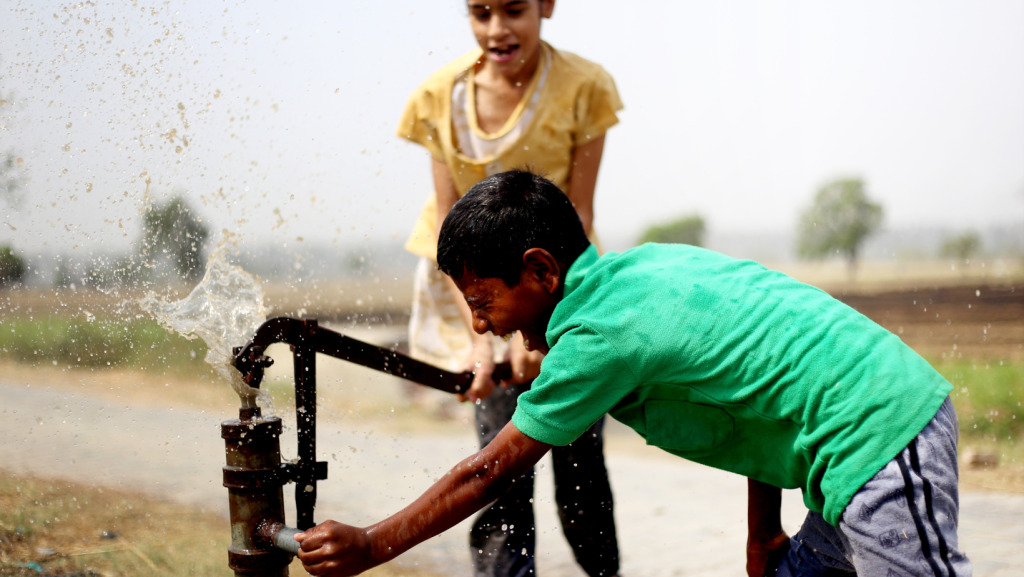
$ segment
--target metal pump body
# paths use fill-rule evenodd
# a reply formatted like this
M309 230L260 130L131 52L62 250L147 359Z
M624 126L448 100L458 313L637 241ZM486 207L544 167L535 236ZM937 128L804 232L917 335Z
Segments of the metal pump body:
M241 372L244 383L259 389L266 368L274 361L263 354L270 345L279 342L291 345L294 361L298 447L296 463L281 463L280 451L281 420L276 417L263 418L259 407L240 408L239 419L222 422L222 437L225 441L226 465L223 470L223 485L229 489L232 542L229 548L229 565L238 577L279 577L288 575L288 566L299 549L294 534L315 526L313 516L317 493L317 481L327 479L327 462L316 460L316 353L325 354L450 393L461 393L468 390L473 378L472 372L453 373L413 359L396 351L369 344L319 326L317 320L275 317L262 324L248 343L234 349L234 366ZM296 482L295 496L297 517L296 529L285 525L283 485ZM506 362L495 369L494 380L506 380L512 375Z

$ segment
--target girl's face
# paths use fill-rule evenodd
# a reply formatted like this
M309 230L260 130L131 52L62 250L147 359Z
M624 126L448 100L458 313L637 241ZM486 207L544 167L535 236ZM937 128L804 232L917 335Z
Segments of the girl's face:
M554 0L469 0L468 5L472 30L490 65L504 77L515 77L527 67L535 63L540 49L540 26L542 18L550 18L554 7Z

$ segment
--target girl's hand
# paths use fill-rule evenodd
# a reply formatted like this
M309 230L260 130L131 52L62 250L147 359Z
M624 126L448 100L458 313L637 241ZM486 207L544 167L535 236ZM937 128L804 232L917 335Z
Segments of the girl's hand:
M342 577L356 575L379 564L371 555L370 542L367 532L363 529L346 525L329 520L294 537L300 544L299 558L308 574L317 576Z
M460 402L470 401L474 403L479 400L485 399L491 395L495 386L492 376L495 366L493 358L493 352L488 335L476 335L473 350L465 370L474 372L474 378L470 387L466 394L460 394L456 396Z
M544 354L538 351L528 351L525 347L522 334L517 332L509 347L509 358L512 370L512 377L510 381L504 381L500 384L504 387L527 383L539 376L541 364Z

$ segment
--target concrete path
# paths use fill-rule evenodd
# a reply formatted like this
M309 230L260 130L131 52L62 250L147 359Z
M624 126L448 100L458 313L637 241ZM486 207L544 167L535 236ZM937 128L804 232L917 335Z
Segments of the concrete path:
M137 490L226 513L226 490L219 484L224 452L218 423L232 416L165 408L145 408L0 380L0 469ZM742 478L674 459L647 447L633 434L614 424L609 429L608 463L616 500L624 575L653 577L681 575L734 576L743 574L745 483ZM445 471L476 448L470 434L406 433L367 430L335 420L322 423L318 436L321 457L330 461L330 479L322 483L316 519L333 518L357 525L373 522L399 509ZM962 547L973 559L977 577L1020 575L1024 562L1024 495L968 492L962 495L961 530ZM560 534L553 506L550 465L542 465L538 478L539 574L546 577L581 577ZM404 555L401 565L427 568L447 575L469 575L464 524ZM783 514L788 531L796 530L804 513L798 494L786 494ZM283 438L285 456L294 454L294 437Z

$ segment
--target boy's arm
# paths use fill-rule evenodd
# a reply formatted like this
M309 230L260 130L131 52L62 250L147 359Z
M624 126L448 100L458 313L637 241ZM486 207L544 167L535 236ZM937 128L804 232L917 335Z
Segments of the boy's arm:
M365 528L358 528L329 521L296 536L301 545L299 557L307 571L313 575L347 576L355 575L392 559L416 545L454 526L506 492L514 482L530 470L551 447L522 433L510 421L494 440L479 452L461 462L408 507L379 523Z
M593 203L597 177L603 152L605 137L603 134L588 143L574 149L573 153L572 170L570 178L568 195L575 208L587 234L590 235L594 216Z
M789 538L781 527L781 507L782 489L748 478L748 514L747 571L748 577L761 577L775 575L779 562L789 549Z
M473 401L486 398L492 393L495 385L491 376L494 370L493 352L490 339L487 335L479 335L472 330L472 314L461 293L453 281L445 275L445 281L447 288L453 295L461 316L469 331L473 344L473 349L468 368L476 373L467 393L458 395L460 401ZM432 171L436 197L437 213L435 238L439 238L439 231L446 216L459 197L449 169L445 162L432 157Z

